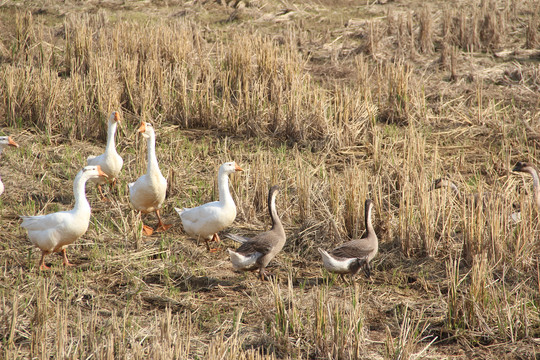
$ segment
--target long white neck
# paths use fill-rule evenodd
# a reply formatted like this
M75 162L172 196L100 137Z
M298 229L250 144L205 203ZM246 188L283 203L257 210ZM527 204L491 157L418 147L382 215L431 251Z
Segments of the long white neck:
M155 151L155 134L151 133L148 138L147 141L147 148L148 146L147 152L148 156L147 161L147 172L148 174L157 173L161 174L158 163Z
M105 152L107 153L111 152L115 153L116 152L115 145L115 135L117 128L117 122L115 121L110 121L109 124L108 128L107 141Z
M230 193L229 186L229 179L228 174L220 169L220 170L218 174L218 181L219 199L220 203L224 204L227 203L232 203L234 206L234 201Z
M88 177L84 175L84 171L80 171L75 178L73 186L73 190L75 199L75 205L73 211L77 212L82 211L90 212L90 206L87 200L85 192L85 187Z

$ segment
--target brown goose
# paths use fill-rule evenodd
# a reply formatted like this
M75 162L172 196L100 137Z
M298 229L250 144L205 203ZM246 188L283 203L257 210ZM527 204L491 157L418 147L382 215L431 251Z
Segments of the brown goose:
M340 274L350 274L352 278L363 266L367 278L370 278L370 261L374 258L378 251L378 239L371 222L371 216L373 205L372 200L368 199L365 202L365 219L366 233L362 238L353 240L345 243L332 250L330 253L320 248L318 250L322 257L324 266L328 271Z
M266 278L266 273L265 268L274 257L278 253L282 250L286 240L286 235L280 219L276 211L275 201L276 197L279 192L279 187L276 185L269 190L268 199L268 206L269 212L272 222L272 228L268 231L260 234L250 239L234 234L228 234L227 237L242 244L236 251L228 249L233 266L235 270L249 271L259 269L259 273L262 281Z
M535 202L538 209L540 209L540 181L538 171L535 166L529 163L525 162L518 162L512 170L512 171L519 172L523 172L527 173L531 175L533 179L533 197Z

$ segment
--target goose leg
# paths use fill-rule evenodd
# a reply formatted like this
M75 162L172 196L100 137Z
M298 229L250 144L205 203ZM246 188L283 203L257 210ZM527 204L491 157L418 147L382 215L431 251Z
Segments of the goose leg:
M169 228L173 226L170 224L165 224L163 223L160 215L159 210L157 210L155 211L158 218L158 226L156 229L157 232L165 231L169 229Z
M102 188L100 184L98 184L98 189L100 194L102 198L101 200L105 202L108 202L109 200L104 194Z
M216 248L210 248L209 241L208 239L205 239L206 246L208 251L211 252L216 252L219 250ZM219 240L215 240L216 236L219 239L219 237L216 232L211 239L213 241L219 241Z
M345 274L340 274L340 276L343 282L347 285L351 285L353 282L353 275L352 273L348 274L351 276L349 276L350 278L350 282L345 276Z
M270 273L265 270L265 268L260 268L259 273L260 277L262 281L269 280L271 279L269 278L276 276L272 273Z
M63 249L61 250L63 258L63 262L64 266L70 267L74 266L76 266L69 262L67 255L66 249Z
M42 250L42 254L40 262L39 261L40 270L49 270L50 268L45 264L44 260L46 253L46 252Z
M151 236L152 235L154 230L149 226L145 225L143 221L142 220L142 212L138 211L140 212L138 214L140 218L143 225L142 226L142 230L144 235L149 236Z
M368 262L366 262L366 264L364 266L364 271L367 278L369 279L371 275L370 267Z

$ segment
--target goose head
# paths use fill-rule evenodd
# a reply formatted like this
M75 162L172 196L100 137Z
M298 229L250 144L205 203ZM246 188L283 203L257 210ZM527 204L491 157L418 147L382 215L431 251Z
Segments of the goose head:
M0 150L7 146L18 147L20 146L10 137L12 136L0 136Z
M120 121L120 117L118 112L117 111L113 111L110 116L109 119L109 125L113 124L114 123L119 123Z
M365 210L368 211L368 210L371 211L374 205L373 206L373 201L370 199L366 199L365 202Z
M148 138L153 135L155 134L153 126L151 123L146 122L142 121L140 127L139 125L138 131L144 138Z
M536 171L533 165L529 163L525 162L517 162L512 171L517 172L522 172L531 173L532 171Z
M89 179L103 177L107 178L108 177L106 173L102 171L101 167L98 165L94 166L90 165L83 168L82 171L83 175Z
M271 187L269 191L269 195L268 197L269 201L274 201L275 204L275 199L279 193L280 192L280 188L279 185L275 185Z
M235 163L237 162L231 161L233 162L227 162L221 165L219 169L219 173L222 174L226 174L228 175L234 173L238 171L243 171L243 169L239 166Z
M429 189L429 190L433 190L438 189L445 187L452 187L453 184L454 186L453 182L448 179L444 178L440 178L435 180L434 180Z

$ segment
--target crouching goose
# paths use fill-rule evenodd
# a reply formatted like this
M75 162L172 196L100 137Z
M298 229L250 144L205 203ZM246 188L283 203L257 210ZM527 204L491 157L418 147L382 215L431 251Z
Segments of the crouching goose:
M107 178L101 177L91 180L92 182L97 183L98 189L103 200L107 200L102 191L101 185L109 182L113 186L116 184L117 178L123 166L123 158L117 153L115 145L115 136L117 125L120 121L119 112L113 111L108 120L108 127L106 148L104 153L98 156L90 156L86 159L88 165L100 166L103 172L107 174Z
M15 147L19 147L19 145L9 136L0 136L0 154L1 154L4 148L10 146ZM4 186L0 177L0 196L4 191Z
M370 278L370 261L374 258L378 251L378 239L371 222L371 216L373 205L372 200L368 199L365 202L365 219L366 233L362 238L349 241L333 249L330 253L320 248L318 250L322 257L324 267L330 272L341 274L350 274L351 277L357 273L362 266L367 277Z
M66 247L71 244L84 234L88 228L91 210L85 194L85 185L87 180L107 176L98 166L85 166L76 176L73 185L73 189L75 200L75 204L73 209L68 211L64 211L38 216L20 216L22 220L21 227L25 228L28 232L28 236L31 242L42 251L42 255L39 265L41 270L49 269L44 262L44 256L52 252L61 252L63 256L63 264L66 266L73 266L67 259Z
M504 203L506 200L504 195L500 193L495 193L489 192L466 194L461 193L455 183L448 179L444 178L439 178L434 181L430 187L430 190L440 189L444 187L450 188L458 200L458 201L463 202L468 206L472 208L481 205L485 212L489 207L490 198L494 197ZM515 203L511 205L515 211L511 212L508 216L508 220L513 223L518 223L521 219L521 214L519 210L519 204Z
M150 123L142 122L138 130L147 141L147 173L138 178L135 182L128 184L131 203L135 209L143 213L155 212L158 219L158 226L155 231L165 231L173 225L163 224L159 211L165 199L167 186L167 181L161 174L155 152L155 132L153 127ZM150 227L143 224L143 232L147 235L152 235L154 230Z
M234 234L228 234L227 237L242 244L236 251L229 249L228 250L234 269L238 270L247 271L259 269L261 280L264 280L266 276L265 268L274 257L278 253L282 250L286 240L286 235L282 223L277 213L275 203L277 194L279 193L279 187L276 185L269 190L268 199L268 210L272 221L272 225L271 229L252 238L247 238Z
M175 209L181 219L184 230L188 235L201 238L205 240L208 251L214 252L218 249L211 249L208 242L209 240L220 241L218 232L232 224L236 217L236 206L229 190L229 174L244 170L233 161L222 164L219 169L218 176L219 200L201 205L194 208Z
M538 210L540 210L540 181L539 177L538 172L535 166L529 163L525 162L517 162L516 166L511 170L517 172L522 172L527 173L531 175L533 180L533 198Z

